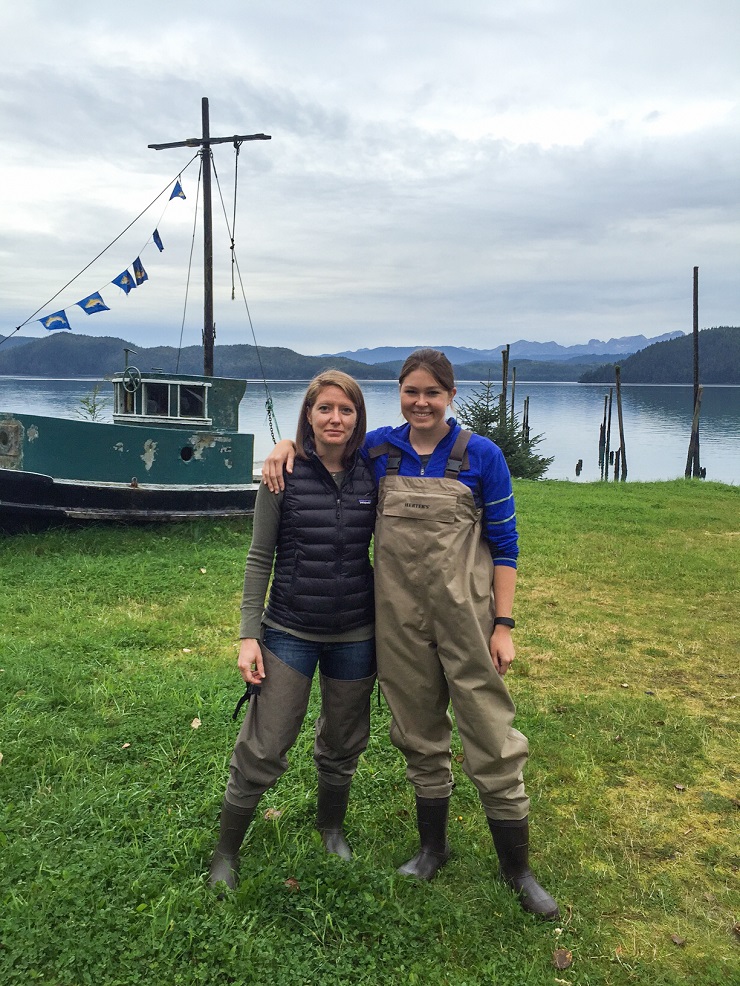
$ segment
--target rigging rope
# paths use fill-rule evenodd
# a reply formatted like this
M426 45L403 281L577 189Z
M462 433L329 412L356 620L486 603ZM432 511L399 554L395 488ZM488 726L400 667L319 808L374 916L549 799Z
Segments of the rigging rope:
M232 264L231 268L232 282L232 300L235 300L235 283L234 279L235 259L235 236L237 212L238 167L240 150L242 141L234 140L235 158L234 186L233 207L233 215L231 237L231 244Z
M198 211L198 206L200 195L202 172L202 157L198 175L196 197L191 244L187 274L186 285L180 336L178 347L176 366L175 372L179 372L179 365L182 348L183 335L187 309L194 251Z
M156 202L172 185L171 179L165 187L106 247L51 297L14 330L14 334L54 301L60 294L83 274L119 240ZM181 172L186 170L199 155L195 154ZM2 339L0 344L6 340Z
M265 405L269 430L274 444L276 444L275 429L280 437L279 425L274 410L274 404L268 387L259 347L256 338L254 327L238 262L232 231L229 225L229 221L215 163L212 158L213 173L224 215L227 231L231 238L232 248L232 263L236 271L246 312L250 327L263 384L265 389Z

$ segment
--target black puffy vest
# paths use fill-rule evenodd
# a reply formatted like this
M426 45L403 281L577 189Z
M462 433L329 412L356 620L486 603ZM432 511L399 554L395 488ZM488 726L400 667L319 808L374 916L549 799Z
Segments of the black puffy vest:
M287 475L272 583L265 615L287 629L319 633L338 633L371 624L374 620L373 577L368 550L374 527L377 491L373 473L357 454L339 489L317 456L309 451L309 459L296 458L292 475Z

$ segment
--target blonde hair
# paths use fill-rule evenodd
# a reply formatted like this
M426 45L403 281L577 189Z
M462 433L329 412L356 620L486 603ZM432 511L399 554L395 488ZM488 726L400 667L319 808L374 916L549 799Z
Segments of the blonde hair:
M307 458L306 446L315 444L315 437L307 416L315 404L322 390L334 386L342 390L353 405L357 413L357 421L351 437L344 450L342 460L345 467L349 465L355 453L364 442L367 426L366 411L363 393L356 380L342 371L334 369L328 369L318 374L309 384L303 399L296 432L296 454L302 458Z

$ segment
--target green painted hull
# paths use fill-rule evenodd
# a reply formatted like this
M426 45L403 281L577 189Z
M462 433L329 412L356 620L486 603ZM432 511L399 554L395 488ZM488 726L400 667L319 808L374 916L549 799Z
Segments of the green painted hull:
M199 516L228 516L252 513L256 491L253 479L253 435L238 432L238 406L246 384L235 380L187 377L159 372L148 374L132 395L122 387L121 374L114 378L118 411L112 424L0 411L0 526L11 530L17 520L50 519L167 521ZM156 395L165 396L164 405L152 410ZM193 410L193 394L200 394L203 402Z
M9 439L0 443L0 468L46 474L58 479L120 483L194 485L252 483L253 435L233 432L120 424L108 424L23 414L15 415L0 413L0 439L4 433Z

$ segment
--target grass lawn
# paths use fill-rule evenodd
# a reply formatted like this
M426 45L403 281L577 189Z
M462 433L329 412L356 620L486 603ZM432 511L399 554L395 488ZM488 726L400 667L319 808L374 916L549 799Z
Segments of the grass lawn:
M417 851L412 797L400 757L388 743L388 708L374 704L372 741L356 777L347 825L356 858L348 864L326 855L312 826L316 785L311 757L316 692L288 774L264 797L244 847L241 888L223 903L214 899L204 882L237 726L230 714L243 689L236 668L238 612L249 525L216 521L168 528L103 528L18 535L0 540L0 983L56 986L255 983L549 986L553 984L726 984L740 982L739 810L740 488L683 481L651 484L515 483L522 550L516 611L518 657L507 680L518 707L517 727L529 736L532 855L537 875L562 904L558 926L524 916L512 894L495 879L495 855L475 791L458 765L451 817L452 860L433 883L425 886L397 876L394 868ZM553 966L556 949L570 954L567 969Z

